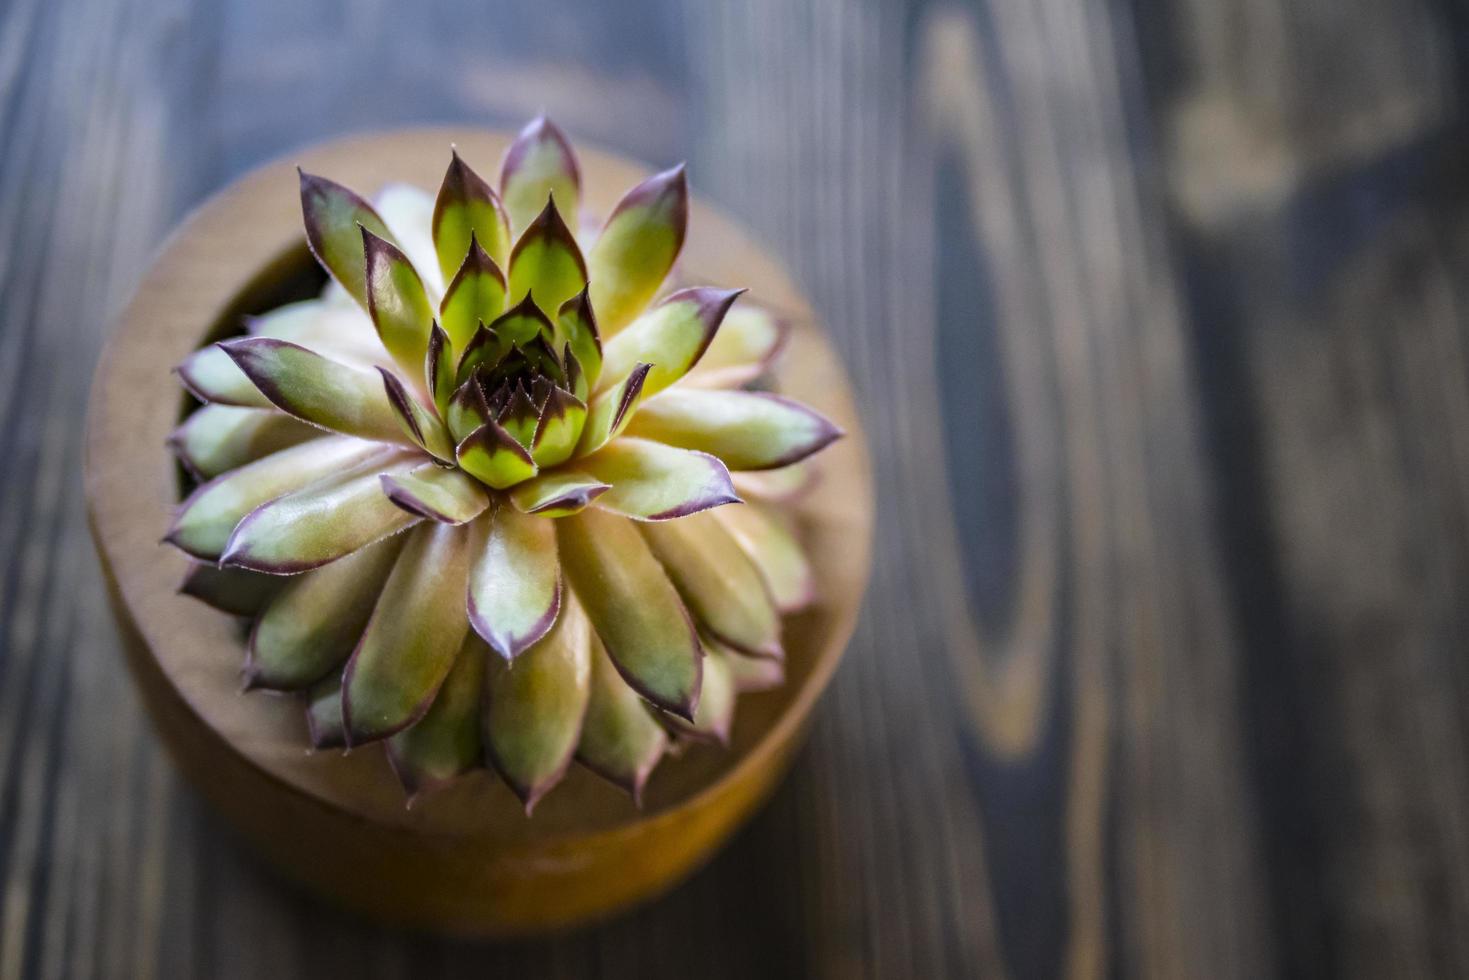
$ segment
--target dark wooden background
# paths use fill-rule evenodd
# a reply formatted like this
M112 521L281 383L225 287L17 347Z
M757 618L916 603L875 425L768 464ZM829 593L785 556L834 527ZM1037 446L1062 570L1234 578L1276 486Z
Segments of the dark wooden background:
M1469 291L1469 14L1449 0L702 0L407 3L396 0L0 0L0 929L0 977L479 977L1466 976L1469 968ZM547 942L478 946L382 932L322 907L262 871L180 782L160 753L125 677L84 525L78 465L84 403L98 340L162 236L190 205L255 163L329 134L396 123L474 120L509 125L544 107L577 136L663 164L687 156L697 191L729 207L787 258L836 338L864 400L880 484L877 565L863 623L796 768L772 804L705 870L671 896L618 922Z

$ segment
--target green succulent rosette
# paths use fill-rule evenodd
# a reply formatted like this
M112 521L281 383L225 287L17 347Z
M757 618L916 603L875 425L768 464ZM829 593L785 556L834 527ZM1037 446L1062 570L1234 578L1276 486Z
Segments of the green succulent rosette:
M689 197L682 166L650 178L627 192L600 227L580 233L576 154L556 126L540 118L523 130L505 155L497 191L454 153L438 195L394 184L370 202L326 178L300 174L306 240L331 279L321 296L249 319L244 336L198 349L176 371L202 405L176 430L170 445L199 484L179 507L166 539L194 559L182 591L252 620L245 674L247 688L302 693L313 744L348 748L386 739L388 757L410 797L478 767L491 766L531 809L575 760L639 797L650 772L679 738L727 739L737 693L779 685L784 675L780 616L812 600L812 572L780 506L805 480L805 460L841 434L809 406L745 387L763 375L783 344L780 320L732 289L666 287L685 236Z

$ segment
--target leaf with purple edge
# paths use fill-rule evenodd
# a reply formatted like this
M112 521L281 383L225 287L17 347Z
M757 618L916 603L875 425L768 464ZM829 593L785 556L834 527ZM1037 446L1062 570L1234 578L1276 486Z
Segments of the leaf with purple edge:
M454 393L455 369L455 348L447 334L436 322L431 331L425 358L425 387L434 403L434 407L440 419L447 420L450 401Z
M481 708L485 684L486 650L477 636L468 632L449 672L426 714L412 726L391 736L387 744L387 754L393 769L409 798L410 807L419 794L431 791L482 765Z
M548 200L538 216L519 237L509 260L509 294L512 302L517 302L533 294L539 307L548 314L556 314L563 303L587 286L587 268L574 236L559 213L554 200Z
M216 345L208 345L193 352L175 368L175 372L188 391L201 401L211 405L257 408L273 408L271 402L222 348Z
M542 115L523 128L508 150L502 165L500 180L502 202L509 217L511 231L516 236L534 220L551 196L564 214L576 216L579 205L580 174L573 148L560 129Z
M729 310L714 338L699 361L682 380L682 385L706 388L735 388L753 381L768 371L784 347L788 334L788 326L767 309L751 303L740 303Z
M490 499L482 485L459 470L428 463L404 473L380 475L383 491L394 504L413 514L446 524L464 524L478 517L490 505Z
M555 521L562 568L604 646L625 680L654 705L691 719L699 697L702 652L689 614L650 548L629 520L592 508Z
M464 384L477 373L484 374L500 363L511 350L510 342L495 331L480 323L460 354L455 376L456 387Z
M530 449L540 421L540 413L523 384L517 384L510 397L498 413L497 421L513 439L526 449Z
M246 408L223 405L206 405L195 411L171 434L168 443L185 467L198 479L208 479L262 457L321 435L319 430L271 408Z
M396 375L384 368L379 368L385 393L394 412L401 432L411 442L441 461L452 464L455 460L455 446L447 429L433 412L421 404Z
M214 563L192 561L179 588L179 593L194 598L219 611L238 616L255 616L283 586L282 578L231 568L220 568Z
M683 164L645 180L629 191L617 204L588 256L592 302L611 338L647 306L672 267L684 243L688 212L688 190Z
M532 294L528 294L490 324L490 328L507 344L523 347L529 345L538 338L554 338L554 328L546 314L542 311Z
M712 513L724 524L740 547L760 571L777 609L784 614L807 607L815 598L815 577L811 566L798 540L780 517L757 505L750 504L745 506L720 508Z
M558 465L571 457L576 448L588 415L588 409L579 399L558 387L551 390L543 407L530 446L532 457L539 467L543 469Z
M730 661L735 654L713 638L700 635L705 654L700 699L691 722L666 713L662 717L676 731L682 735L701 740L711 740L723 745L728 745L738 694Z
M356 465L382 452L382 446L347 438L330 437L313 440L273 454L217 477L196 488L180 505L165 540L197 559L218 560L235 528L249 513L266 502Z
M646 780L663 756L668 746L668 733L654 718L643 698L626 683L594 633L591 638L592 656L590 693L581 735L576 752L576 759L587 768L627 791L639 805Z
M313 747L318 750L341 748L347 746L342 706L342 677L340 672L335 672L312 687L307 693L306 719L309 739Z
M562 589L554 525L546 518L526 515L502 502L492 512L476 523L468 587L468 616L475 631L504 659L515 658L549 631L562 605Z
M568 346L589 387L594 386L601 372L603 352L597 318L590 301L589 288L585 288L562 305L558 313L557 342Z
M715 637L749 655L780 658L783 654L780 639L781 621L758 570L715 514L706 512L677 520L643 524L639 528L695 619Z
M545 792L561 780L577 746L590 693L591 669L590 632L585 614L573 600L567 602L551 631L512 662L490 657L487 669L483 721L485 747L491 763L524 803L528 815Z
M477 239L472 238L464 261L452 278L440 307L440 318L456 350L464 351L481 323L490 323L505 311L507 299L507 286L504 273L486 251L480 247Z
M458 444L456 455L460 467L493 488L504 489L536 475L537 468L527 450L494 421L487 421Z
M325 429L370 440L401 443L409 441L400 426L398 415L386 394L382 382L374 373L347 366L292 343L266 338L249 338L226 342L221 345L264 394L280 409L302 420Z
M345 670L343 711L350 746L392 736L423 717L452 666L469 628L464 612L464 592L468 571L468 529L428 521L412 531L386 583L364 633Z
M705 286L679 291L636 319L624 330L606 342L598 390L605 389L627 375L640 363L650 363L654 366L645 383L645 397L651 397L676 382L696 364L716 334L729 308L744 290L720 290Z
M219 561L225 564L273 574L295 574L333 562L371 543L406 529L422 519L399 508L383 494L379 475L405 473L419 461L390 450L342 473L333 474L304 488L269 501L250 512L235 529Z
M511 241L508 217L491 186L466 164L455 150L437 196L431 226L439 267L446 282L451 280L464 263L473 237L497 264L503 264L508 256Z
M321 265L365 310L368 306L366 279L366 262L360 227L394 243L390 231L375 210L358 195L333 181L298 170L300 178L300 191L306 234L310 249Z
M676 388L644 403L628 428L629 434L684 448L708 452L720 458L731 470L755 470L781 468L806 458L842 436L844 432L832 422L804 404L770 393Z
M293 690L309 687L345 663L359 641L384 584L404 543L402 535L373 544L316 570L283 580L284 586L252 626L244 674L248 689Z
M620 435L634 416L642 401L645 380L653 366L641 363L617 385L591 399L576 451L580 456L596 452Z
M624 437L609 444L595 454L579 461L578 467L613 487L595 501L595 507L639 520L660 521L681 518L714 507L739 502L724 464L709 454L680 449L642 439Z
M481 426L491 420L493 414L485 398L483 390L477 380L471 379L459 386L450 400L446 420L451 436L459 443Z
M609 489L609 485L576 470L560 469L528 480L511 489L509 494L512 504L523 513L549 518L563 517L581 510Z
M361 231L365 253L369 313L383 344L400 368L415 377L423 363L434 318L434 310L421 279L405 255L395 246L365 228Z

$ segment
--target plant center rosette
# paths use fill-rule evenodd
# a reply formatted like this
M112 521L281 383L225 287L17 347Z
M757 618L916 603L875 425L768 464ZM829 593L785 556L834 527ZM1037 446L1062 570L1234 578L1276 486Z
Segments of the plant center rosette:
M321 296L249 319L245 336L199 349L177 368L184 385L203 403L172 436L173 451L200 483L180 506L165 539L195 559L182 591L252 620L245 671L247 688L304 693L311 740L318 747L351 747L386 739L388 759L411 797L480 766L492 767L531 809L576 760L639 797L651 770L681 738L727 739L737 694L782 682L781 615L812 600L812 573L780 506L805 481L806 459L841 433L810 407L749 387L761 379L782 345L781 321L734 290L666 286L684 239L689 200L681 166L631 188L601 226L578 234L579 167L565 136L542 118L520 133L503 160L498 193L454 153L438 195L395 184L369 202L325 178L300 174L306 240L331 279Z

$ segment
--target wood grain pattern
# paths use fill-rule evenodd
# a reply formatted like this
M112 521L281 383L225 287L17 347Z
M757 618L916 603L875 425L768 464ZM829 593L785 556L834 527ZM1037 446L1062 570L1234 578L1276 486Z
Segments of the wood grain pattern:
M274 0L7 0L0 11L0 500L0 976L414 975L987 976L1457 976L1469 971L1469 792L1466 753L1469 398L1464 309L1469 18L1452 0L747 0L741 3L434 3L413 19L389 3L303 4ZM511 121L544 106L577 134L663 165L688 155L697 191L730 208L787 258L853 371L874 447L880 516L867 614L795 769L769 808L709 867L667 900L621 921L545 944L452 945L371 930L280 886L228 839L162 760L126 684L83 529L77 468L84 383L104 321L183 208L248 167L302 142L366 126L445 120Z

